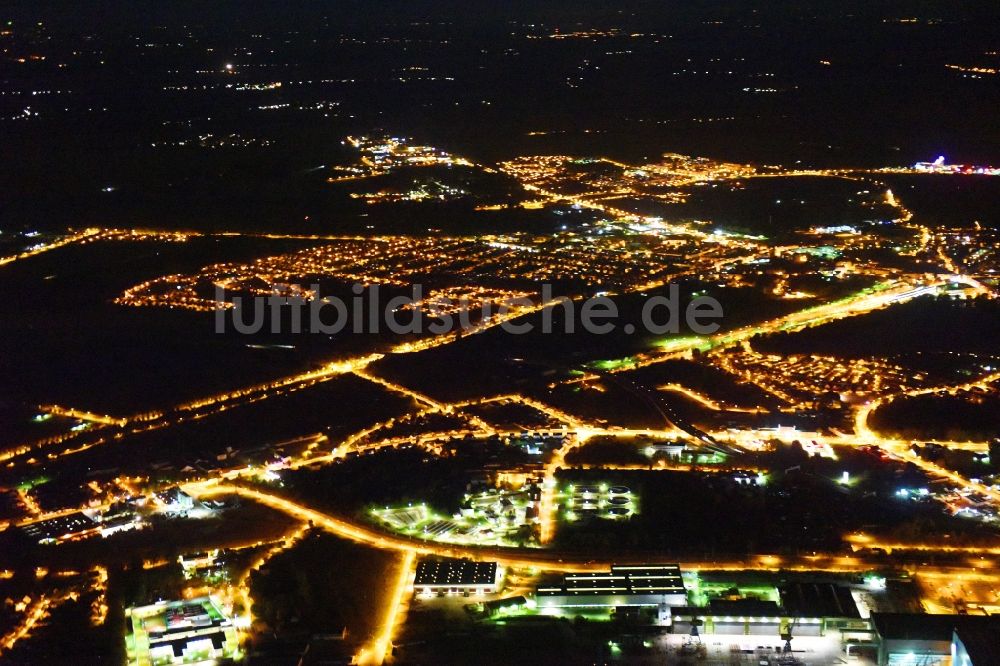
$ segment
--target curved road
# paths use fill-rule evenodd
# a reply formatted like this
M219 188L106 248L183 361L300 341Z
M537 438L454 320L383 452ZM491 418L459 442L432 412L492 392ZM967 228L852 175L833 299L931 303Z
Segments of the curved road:
M343 538L379 549L443 557L495 560L509 566L533 567L566 572L607 571L612 564L645 563L650 558L632 554L599 561L582 554L543 549L527 549L449 544L411 539L394 535L321 512L275 494L242 486L208 481L184 485L184 491L198 498L222 495L236 495L255 501ZM956 568L925 564L929 553L918 551L908 556L893 555L891 563L879 556L825 554L784 557L773 555L759 555L736 559L680 562L682 568L692 570L718 570L825 571L847 573L858 573L887 568L909 568L920 573L939 573L954 572L958 575L970 575L968 563ZM981 562L981 566L993 563Z

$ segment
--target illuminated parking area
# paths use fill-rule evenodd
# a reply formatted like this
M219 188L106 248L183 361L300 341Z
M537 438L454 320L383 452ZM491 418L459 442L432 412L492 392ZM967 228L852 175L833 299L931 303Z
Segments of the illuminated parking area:
M791 655L784 654L785 643L777 634L764 633L756 635L717 634L693 638L689 635L668 634L657 639L658 643L668 654L668 659L681 657L681 655L705 655L698 662L709 666L739 664L779 664L782 657L792 656L801 664L818 665L842 663L861 664L871 663L853 658L849 660L842 649L839 635L793 638Z

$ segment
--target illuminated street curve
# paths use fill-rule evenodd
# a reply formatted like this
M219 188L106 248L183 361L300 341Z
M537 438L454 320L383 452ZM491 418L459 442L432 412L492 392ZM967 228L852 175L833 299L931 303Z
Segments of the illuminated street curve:
M368 526L330 515L278 495L247 487L213 481L184 484L184 491L199 499L231 494L249 499L301 521L311 522L314 527L359 544L379 549L413 553L419 555L497 561L504 565L567 572L604 571L613 563L641 563L647 561L651 555L622 554L615 557L605 555L599 560L578 552L564 552L548 549L525 549L489 546L473 546L420 541L386 533ZM793 556L753 555L743 558L683 561L681 567L693 570L738 570L863 572L886 567L886 560L856 553L851 555L823 554ZM949 567L918 567L919 571L948 571ZM905 560L894 560L895 566L909 566Z

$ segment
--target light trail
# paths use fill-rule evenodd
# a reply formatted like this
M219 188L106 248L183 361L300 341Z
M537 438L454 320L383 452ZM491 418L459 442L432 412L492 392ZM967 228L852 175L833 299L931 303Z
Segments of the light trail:
M931 543L905 543L886 541L881 540L877 537L862 533L853 533L844 536L844 540L850 544L854 551L870 548L875 548L883 550L887 553L895 551L930 552L977 555L1000 555L1000 545L988 546L977 546L973 545L961 546Z
M484 434L489 434L493 432L493 427L477 416L460 412L457 404L442 403L425 394L421 393L397 383L382 378L361 370L355 370L354 375L377 384L390 391L401 394L429 407L428 413L436 412L459 415Z
M108 571L104 566L96 565L90 570L95 578L92 587L96 594L95 598L91 605L90 621L92 626L98 626L103 625L106 620L109 609L107 603Z
M107 504L103 504L96 506L90 506L90 505L66 508L48 512L38 513L14 522L15 526L21 527L44 521L62 517L79 512L85 508L87 509L102 510L106 509L111 505Z
M699 393L679 384L664 384L656 387L656 391L667 391L681 395L697 403L706 409L710 409L714 412L737 412L745 414L760 414L768 410L757 407L737 407L730 405L722 405L706 395Z
M846 318L863 315L892 305L906 302L915 298L933 293L947 284L947 280L937 278L927 281L926 276L910 276L909 281L901 280L881 284L858 295L798 311L761 323L749 325L710 336L674 338L666 341L658 347L658 351L635 355L633 362L611 368L606 372L615 373L631 371L666 361L685 357L696 350L707 351L719 351L745 342L758 335L783 332L795 332ZM565 383L580 381L578 377Z
M662 385L656 387L657 391L672 392L681 395L712 411L722 411L727 410L708 396L698 393L679 384L673 383Z
M24 617L21 618L17 626L0 638L0 655L14 647L16 643L27 636L35 625L47 617L49 613L49 609L54 603L50 597L43 595L26 608Z
M87 411L64 407L57 405L41 405L37 408L42 412L58 416L96 423L103 425L123 427L128 423L129 419L122 417L113 417L106 415L102 415Z
M22 260L30 258L71 244L90 239L91 240L101 234L102 230L98 228L89 228L79 232L65 237L47 244L39 245L24 251L18 254L5 257L0 257L0 267Z
M542 545L549 543L554 537L556 525L556 508L555 499L556 487L555 474L565 463L565 457L570 451L583 445L592 434L586 432L579 434L574 434L566 438L562 446L554 452L551 459L544 469L539 505L539 511L540 531L539 540Z
M404 601L406 592L409 587L410 578L413 571L416 554L411 549L403 553L399 568L399 574L390 596L388 607L379 632L377 636L370 645L362 649L357 655L356 662L361 665L373 664L377 666L382 664L391 651L392 641L397 626L402 620L406 606Z
M374 375L360 368L353 371L354 375L361 378L381 386L392 392L398 393L410 398L419 403L438 411L446 411L448 406L424 394L394 382Z
M125 423L120 425L128 428L126 433L118 433L115 439L120 439L123 434L136 434L171 427L187 421L196 420L240 406L251 404L273 397L300 390L351 372L382 358L378 353L346 360L330 362L318 369L202 398L178 405L167 412L146 412L123 418ZM34 449L70 441L83 435L80 433L70 433L53 438L48 438L10 448L0 455L0 462L27 454ZM61 454L71 455L107 442L107 438L102 437Z
M914 397L944 393L952 395L977 389L986 390L990 389L993 384L1000 380L1000 372L995 372L962 384L949 384L910 390L877 398L870 401L859 407L855 413L854 422L854 437L867 443L883 445L890 447L898 447L906 444L908 440L886 438L873 431L869 424L870 417L876 410L899 398ZM949 448L968 448L972 450L988 450L988 442L977 443L973 442L940 442Z
M511 548L418 542L387 534L328 515L281 497L250 488L204 482L184 487L195 496L209 496L235 494L258 502L300 520L311 521L314 526L351 541L382 550L392 550L419 555L496 561L507 566L532 568L556 572L582 572L605 571L613 564L646 563L650 556L624 553L598 560L581 554L538 549L527 551ZM753 555L737 558L705 560L683 560L679 563L683 569L691 571L746 571L860 573L889 568L900 568L916 575L948 577L954 580L982 582L1000 581L1000 572L976 570L951 566L929 566L921 560L909 561L898 558L888 563L883 557L872 557L862 553L848 555L831 553L796 556L784 556L769 554ZM398 581L395 590L399 592L400 585Z
M20 502L30 516L31 521L41 519L43 512L35 499L30 494L30 490L23 488L17 488L17 495Z
M229 590L234 599L233 605L234 614L238 612L234 620L234 625L246 635L251 631L253 623L252 606L252 599L249 584L250 575L257 571L273 557L279 553L295 545L305 534L308 530L307 525L301 525L293 533L277 542L253 561ZM240 610L236 611L237 601L239 602Z
M568 464L566 468L577 470L641 471L669 471L692 472L715 474L729 474L739 471L767 474L769 470L748 465L708 465L693 463L671 463L661 459L655 462L643 463L582 463Z
M330 362L317 369L267 382L204 397L175 406L167 412L147 412L124 418L126 426L131 425L128 435L175 426L186 421L197 420L235 407L254 403L276 396L303 389L338 376L363 370L369 365L385 357L383 353L376 352L364 356ZM403 343L392 347L389 353L400 354L420 352L448 344L467 336L482 332L516 319L551 307L555 303L544 303L536 305L511 307L506 313L496 315L465 330L461 336L455 333L433 336L414 342ZM72 440L81 435L77 432L13 446L0 454L0 463L27 454L35 449ZM105 437L63 453L70 455L106 442Z

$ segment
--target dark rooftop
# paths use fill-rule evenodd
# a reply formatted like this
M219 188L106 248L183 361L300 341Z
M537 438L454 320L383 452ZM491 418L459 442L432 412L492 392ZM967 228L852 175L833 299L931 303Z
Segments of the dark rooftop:
M1000 630L996 627L981 625L965 625L956 629L957 638L965 648L973 666L989 666L995 664L1000 664Z
M951 641L953 632L984 630L1000 633L1000 617L960 615L941 615L890 613L872 613L872 619L875 630L882 639Z
M845 587L829 583L794 583L780 587L780 594L782 605L790 615L801 617L820 617L861 618L860 613L849 589Z
M414 585L483 585L495 583L497 570L497 562L475 562L470 560L450 559L425 559L418 563Z
M21 528L28 535L38 539L55 539L66 535L73 534L96 528L98 525L88 516L82 512L74 513L25 525Z
M629 594L681 594L685 592L679 566L675 564L646 564L642 565L613 565L610 572L592 572L565 574L560 585L546 586L537 588L537 594L541 596L563 595L568 594L578 595Z
M770 601L751 599L728 600L722 599L714 599L709 602L709 615L764 617L775 617L780 615L781 611L777 603Z

